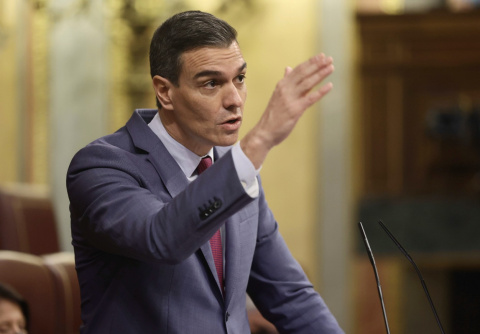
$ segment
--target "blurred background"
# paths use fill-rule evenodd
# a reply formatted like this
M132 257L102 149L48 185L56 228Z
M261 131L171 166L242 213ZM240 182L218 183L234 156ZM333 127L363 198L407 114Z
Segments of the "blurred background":
M155 100L149 74L148 51L151 34L162 21L176 12L188 9L206 10L229 22L239 31L239 42L248 65L247 82L249 91L242 134L246 133L259 118L286 66L292 67L320 51L334 57L333 91L314 107L307 111L288 140L273 150L260 172L267 197L288 245L347 333L372 334L385 332L372 269L362 245L357 223L363 221L377 260L392 333L438 333L438 329L415 272L376 223L381 219L418 262L447 333L478 333L480 329L480 81L480 0L471 0L129 0L0 0L0 248L35 255L72 252L65 178L68 165L75 152L97 137L113 132L124 124L135 108L155 108Z

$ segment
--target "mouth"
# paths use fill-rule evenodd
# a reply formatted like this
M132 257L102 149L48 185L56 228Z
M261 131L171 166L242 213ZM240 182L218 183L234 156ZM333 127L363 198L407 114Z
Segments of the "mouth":
M234 117L236 118L232 118L224 122L223 124L232 124L232 125L237 123L240 122L241 122L241 117Z
M229 119L228 119L222 123L221 123L223 128L228 131L238 131L242 122L242 117L240 116L236 117L233 117Z

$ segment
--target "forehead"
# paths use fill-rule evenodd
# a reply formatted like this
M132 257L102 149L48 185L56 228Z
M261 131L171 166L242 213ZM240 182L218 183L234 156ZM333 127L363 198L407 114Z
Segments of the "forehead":
M182 73L192 78L196 74L203 71L217 71L226 74L230 72L237 73L239 68L241 68L246 63L243 57L238 43L234 42L227 48L217 47L203 47L188 51L183 53L181 58L182 60Z
M15 319L23 319L23 315L21 310L19 306L16 304L5 299L0 299L0 321L10 320Z

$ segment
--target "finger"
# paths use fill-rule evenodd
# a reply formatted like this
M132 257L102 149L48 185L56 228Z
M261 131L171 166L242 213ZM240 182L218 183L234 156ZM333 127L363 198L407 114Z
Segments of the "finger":
M310 76L304 79L299 85L299 89L303 90L303 93L307 93L309 91L314 87L320 83L331 74L332 74L334 70L334 66L331 64L314 73Z
M309 78L310 76L315 75L324 70L333 66L333 58L331 57L324 57L319 59L317 58L312 59L311 63L309 65L311 66L306 66L304 70L303 76L304 80Z
M310 107L312 105L317 102L324 96L330 92L333 87L333 83L329 82L317 90L312 92L305 97L305 100L306 108Z
M293 69L292 68L288 66L288 67L285 68L285 70L284 77L291 73Z
M297 66L292 72L292 82L295 86L299 85L307 79L326 68L332 65L333 61L332 57L327 57L322 53L311 58L305 62ZM310 87L312 89L315 84Z
M302 76L307 76L315 72L324 67L331 65L333 62L333 58L329 56L327 57L325 54L321 53L309 59L303 63L297 66L296 71Z

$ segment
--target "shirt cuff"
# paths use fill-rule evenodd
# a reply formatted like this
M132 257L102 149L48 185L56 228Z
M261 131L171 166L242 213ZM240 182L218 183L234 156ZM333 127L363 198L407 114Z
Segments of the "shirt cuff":
M240 146L240 141L232 147L232 156L239 180L243 186L246 192L250 197L254 198L258 197L259 193L259 187L258 182L256 177L261 169L256 170L252 163L244 153Z

